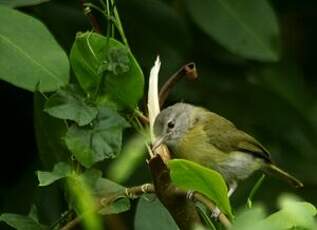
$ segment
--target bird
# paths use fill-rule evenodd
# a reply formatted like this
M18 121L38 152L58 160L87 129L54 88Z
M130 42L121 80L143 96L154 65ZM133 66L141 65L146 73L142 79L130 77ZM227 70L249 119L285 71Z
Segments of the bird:
M190 160L216 171L222 175L229 188L228 193L229 197L236 189L239 181L246 179L255 171L261 170L268 174L273 174L287 181L296 188L303 187L302 182L275 165L268 150L258 141L253 137L245 132L237 128L232 122L221 116L202 107L196 106L186 103L177 103L162 110L155 119L153 131L156 138L153 147L164 144L170 149L172 158L178 158Z

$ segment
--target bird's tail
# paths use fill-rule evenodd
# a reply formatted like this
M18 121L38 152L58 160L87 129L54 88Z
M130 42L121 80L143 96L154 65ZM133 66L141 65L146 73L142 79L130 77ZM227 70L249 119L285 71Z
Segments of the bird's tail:
M300 188L304 186L303 183L293 176L284 171L276 166L272 164L270 164L266 166L268 167L263 168L265 169L263 170L269 174L271 174L275 175L280 178L287 181L288 183L296 188Z

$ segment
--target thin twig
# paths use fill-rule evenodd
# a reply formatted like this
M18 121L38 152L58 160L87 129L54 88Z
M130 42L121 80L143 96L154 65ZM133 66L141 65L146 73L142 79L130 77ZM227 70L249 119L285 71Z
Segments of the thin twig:
M134 199L138 198L142 195L148 193L155 193L155 189L153 184L147 183L142 185L130 187L131 188L126 188L124 192L113 194L109 196L98 199L98 205L97 212L105 206L120 197L124 196L130 199ZM211 212L216 208L215 204L199 192L194 192L192 197L188 197L188 192L177 188L173 189L174 195L187 199L193 202L199 201L207 207ZM85 214L78 216L69 222L60 229L62 230L71 230L79 224L83 218ZM221 212L218 219L226 228L230 228L231 224L230 220Z
M130 49L127 38L126 37L125 33L123 29L122 23L118 12L117 7L115 3L115 0L110 0L111 4L112 4L113 10L114 15L117 26L117 28L122 39L127 48L130 50Z
M148 125L149 123L149 118L146 116L141 112L137 110L135 112L137 116L142 123L143 124Z
M87 16L92 27L94 28L95 32L100 33L102 33L101 27L100 26L95 16L95 15L92 14L90 7L85 6L86 3L85 0L80 0L80 3L85 15Z
M163 86L160 91L159 94L160 107L162 107L164 105L165 101L171 90L180 79L185 76L189 79L192 80L194 80L198 78L198 76L196 68L195 63L191 62L183 66L168 79Z
M84 216L78 216L71 221L66 224L66 225L61 228L61 230L70 230L77 226L81 221L83 217Z

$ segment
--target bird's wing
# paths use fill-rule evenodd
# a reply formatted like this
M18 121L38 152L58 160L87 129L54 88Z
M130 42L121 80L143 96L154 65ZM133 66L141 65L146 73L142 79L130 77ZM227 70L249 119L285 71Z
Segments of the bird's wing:
M268 162L272 162L269 152L254 138L246 133L236 128L233 123L218 115L214 113L209 113L204 119L208 119L201 123L204 124L204 129L209 139L210 144L211 144L220 150L227 153L235 151L238 151L253 155L253 156L261 158Z

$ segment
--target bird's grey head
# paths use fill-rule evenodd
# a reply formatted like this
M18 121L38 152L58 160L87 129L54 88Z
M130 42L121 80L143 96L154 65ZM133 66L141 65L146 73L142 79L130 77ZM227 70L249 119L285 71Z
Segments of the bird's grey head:
M188 104L182 103L178 103L168 107L160 112L155 121L154 126L154 133L157 138L161 138L165 144L169 147L173 149L177 144L179 140L188 130L192 125L191 116L194 106Z

